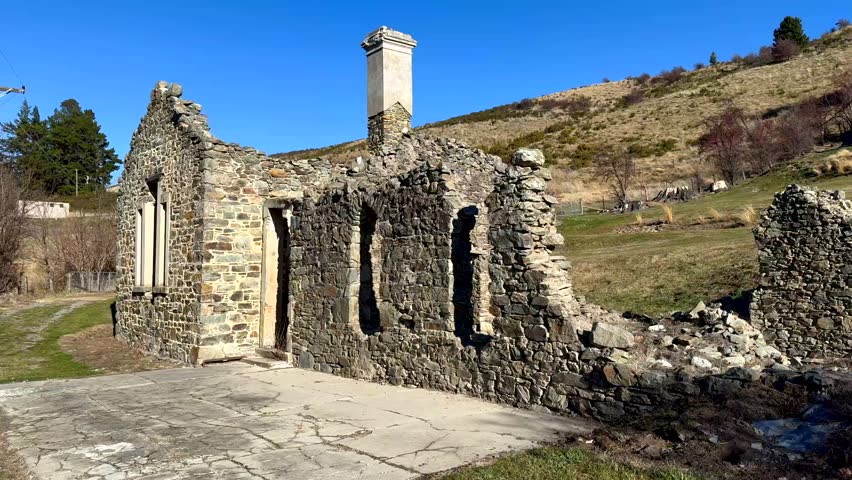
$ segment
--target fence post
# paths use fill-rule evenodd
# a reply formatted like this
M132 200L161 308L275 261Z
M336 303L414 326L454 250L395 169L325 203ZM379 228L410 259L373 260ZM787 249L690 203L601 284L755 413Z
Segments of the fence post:
M583 200L581 197L579 201L579 207L581 217L583 214L584 216L584 209Z

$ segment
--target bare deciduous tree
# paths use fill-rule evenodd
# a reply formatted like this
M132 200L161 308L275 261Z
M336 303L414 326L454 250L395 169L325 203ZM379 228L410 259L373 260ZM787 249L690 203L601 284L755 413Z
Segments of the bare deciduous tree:
M595 161L594 170L595 176L608 184L617 202L619 207L626 205L629 201L627 191L633 183L636 175L635 158L626 151L619 151L599 156Z
M25 234L25 224L24 213L20 203L21 194L12 169L4 165L0 165L0 293L10 292L17 286L18 278L18 271L15 263Z
M65 264L66 271L99 272L110 271L114 269L116 250L116 234L112 216L99 213L85 214L67 220L56 240L58 254Z
M706 121L707 131L699 140L700 149L718 170L729 184L745 176L745 158L743 154L746 146L746 133L743 127L746 121L746 116L742 110L734 106L730 106L721 114Z

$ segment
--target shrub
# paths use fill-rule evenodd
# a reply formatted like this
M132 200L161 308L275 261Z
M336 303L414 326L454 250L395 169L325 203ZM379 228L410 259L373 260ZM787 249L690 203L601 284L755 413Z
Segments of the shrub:
M707 131L699 140L700 151L705 155L729 184L733 184L734 180L738 179L745 174L746 133L743 127L746 120L745 112L734 106L730 106L718 116L708 119L706 123Z
M636 76L636 80L639 85L643 85L647 83L651 78L651 75L647 73L643 73L637 77Z
M772 47L771 52L772 58L776 61L781 62L786 61L798 55L802 51L796 41L784 39L779 41Z
M546 127L544 131L545 134L560 132L568 127L573 123L570 121L560 121L562 122L557 122Z
M640 103L645 100L645 96L644 92L640 89L637 88L632 90L626 95L622 97L621 101L622 105L627 106L635 105Z
M694 70L700 70L705 68L705 64L701 62L698 62L694 64Z
M762 46L759 50L757 54L751 53L740 59L741 63L750 67L755 67L769 64L775 60L772 53L772 47Z
M807 102L800 105L779 119L777 123L781 160L792 160L811 150L821 132L822 113L814 102Z
M531 110L535 105L535 101L530 98L525 98L520 101L514 104L513 105L516 110Z
M847 18L842 18L836 22L836 26L838 30L841 30L849 26L850 26L850 22Z
M571 161L570 166L576 169L586 167L590 165L595 157L600 154L601 150L600 146L585 144L578 144L571 156L570 154Z
M604 77L602 80L603 83L610 83L611 81L608 77Z
M686 71L683 67L677 66L670 70L665 71L661 72L658 77L659 81L666 85L670 85L680 80L683 76Z
M798 47L806 47L810 41L804 31L800 17L786 16L781 22L778 28L774 30L773 34L774 38L774 46L777 46L781 42L786 40L794 42Z
M589 111L592 105L592 101L590 97L586 96L573 96L568 98L549 98L543 99L538 102L541 107L548 110L557 109L561 109L569 113L584 113Z
M733 54L730 61L734 63L738 63L742 62L743 58L741 55L737 54Z
M714 66L718 64L718 58L715 52L711 52L711 54L709 60L710 65Z

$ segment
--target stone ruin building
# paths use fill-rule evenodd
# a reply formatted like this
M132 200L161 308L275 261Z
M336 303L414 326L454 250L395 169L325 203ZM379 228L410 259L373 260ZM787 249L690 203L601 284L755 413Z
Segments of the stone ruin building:
M509 163L449 139L420 138L409 131L412 110L411 55L416 42L409 36L382 26L364 40L368 66L368 141L372 156L336 166L323 159L284 160L214 138L198 103L182 98L182 86L160 82L153 91L148 109L133 137L118 199L117 334L128 342L154 354L196 364L262 355L286 360L299 367L356 378L458 392L524 407L576 412L606 418L650 410L655 405L701 392L695 378L658 366L649 351L633 351L644 335L631 332L645 327L631 324L573 295L565 259L553 253L564 241L556 229L553 209L556 199L545 193L550 174L540 151L521 149ZM751 357L755 362L782 363L777 351ZM732 315L718 323L721 332L742 327ZM748 348L767 348L755 333Z

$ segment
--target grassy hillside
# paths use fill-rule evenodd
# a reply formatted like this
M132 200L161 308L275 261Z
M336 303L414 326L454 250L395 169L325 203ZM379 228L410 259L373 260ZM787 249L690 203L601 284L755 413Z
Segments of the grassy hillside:
M543 149L549 160L556 165L552 190L564 200L599 199L605 189L592 178L590 168L592 153L617 148L629 148L643 157L639 162L639 183L651 192L668 183L710 173L707 167L699 161L695 142L702 133L705 120L721 111L731 101L749 113L762 113L830 92L840 75L852 73L852 27L818 39L800 55L788 61L755 67L747 62L730 62L677 75L661 75L644 82L640 78L597 84L504 105L416 128L426 134L452 137L494 153L506 156L521 146L532 146ZM286 157L302 158L320 155L343 161L366 153L364 142L359 140L329 147L281 154ZM625 97L637 91L642 93L626 102Z
M671 205L672 223L667 223L667 213L659 206L642 211L640 218L634 214L612 215L589 215L566 218L559 228L567 240L563 254L573 261L572 275L576 292L606 307L652 315L690 309L700 300L709 301L729 295L735 296L755 287L758 270L757 255L751 229L761 210L770 204L775 193L794 183L852 193L852 174L814 176L813 168L838 152L833 151L813 155L741 184L726 192L704 196L686 203Z

